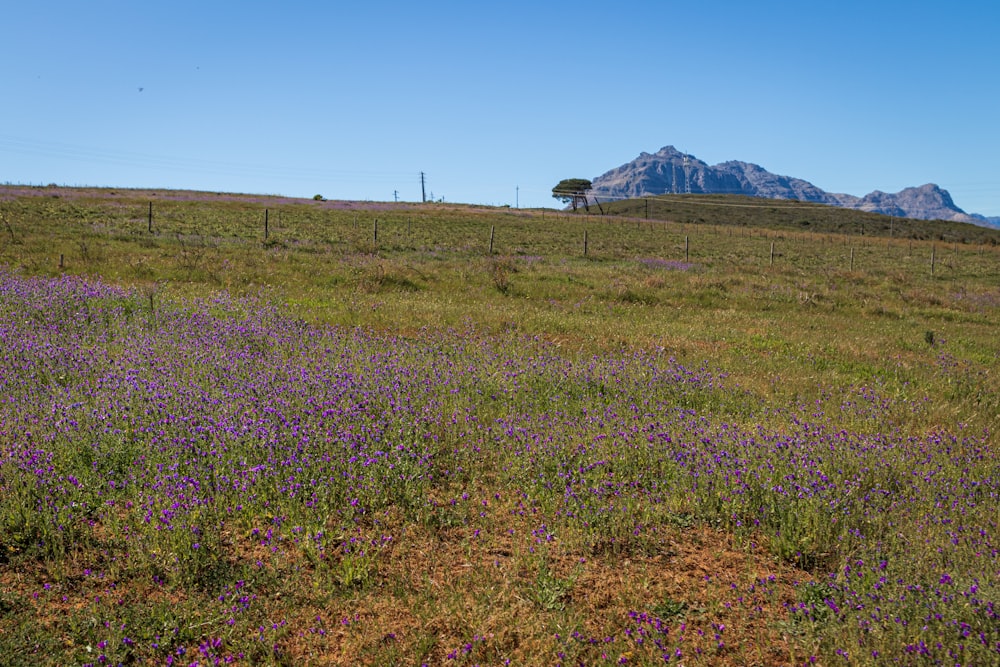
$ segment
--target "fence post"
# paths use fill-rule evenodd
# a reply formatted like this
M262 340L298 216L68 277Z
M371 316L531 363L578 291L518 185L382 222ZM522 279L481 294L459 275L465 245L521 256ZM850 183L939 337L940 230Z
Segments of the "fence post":
M584 231L583 255L586 257L588 253L588 232L586 228Z
M689 236L685 235L685 262L689 262Z
M854 250L853 245L850 250L850 271L853 272L854 268Z
M153 209L153 204L150 200L148 207L148 233L152 233Z
M495 225L491 225L489 244L489 254L493 255L494 243Z
M269 214L268 209L265 209L264 231L264 235L265 241L269 239Z

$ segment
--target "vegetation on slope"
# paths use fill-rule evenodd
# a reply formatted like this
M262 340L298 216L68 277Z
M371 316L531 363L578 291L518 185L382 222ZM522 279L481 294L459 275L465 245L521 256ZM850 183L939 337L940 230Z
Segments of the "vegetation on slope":
M995 449L1000 281L993 245L794 231L761 225L745 236L728 226L432 205L400 207L177 192L9 189L0 203L0 329L5 340L0 465L0 651L7 664L679 664L987 664L997 659L997 546Z

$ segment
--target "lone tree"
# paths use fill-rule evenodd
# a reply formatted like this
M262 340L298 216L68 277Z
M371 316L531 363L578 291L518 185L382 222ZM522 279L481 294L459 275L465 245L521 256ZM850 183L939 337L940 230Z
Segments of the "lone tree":
M592 189L592 181L585 179L574 178L561 180L552 190L552 196L564 203L571 203L573 210L576 211L578 202L582 202L586 209L589 211L589 207L586 193Z

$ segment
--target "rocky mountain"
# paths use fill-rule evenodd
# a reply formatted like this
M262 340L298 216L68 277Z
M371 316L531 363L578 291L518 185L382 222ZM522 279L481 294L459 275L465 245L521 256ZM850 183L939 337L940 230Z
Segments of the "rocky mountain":
M829 193L802 179L774 174L755 164L737 161L730 161L711 166L692 155L683 153L672 146L666 146L654 154L642 152L635 160L609 171L593 180L592 196L601 199L618 199L671 194L732 194L775 199L790 199L820 203L903 217L946 220L993 226L996 222L982 216L968 214L956 206L948 192L933 184L907 188L897 193L873 192L861 197L845 194Z

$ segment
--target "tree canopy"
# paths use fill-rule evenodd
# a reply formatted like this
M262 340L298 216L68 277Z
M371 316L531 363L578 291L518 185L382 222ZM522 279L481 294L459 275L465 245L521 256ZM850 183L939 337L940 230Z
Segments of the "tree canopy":
M587 198L587 192L592 189L592 183L589 179L574 178L561 180L552 190L553 197L565 203L571 203L573 210L576 210L579 202L583 203L585 207L589 209Z

